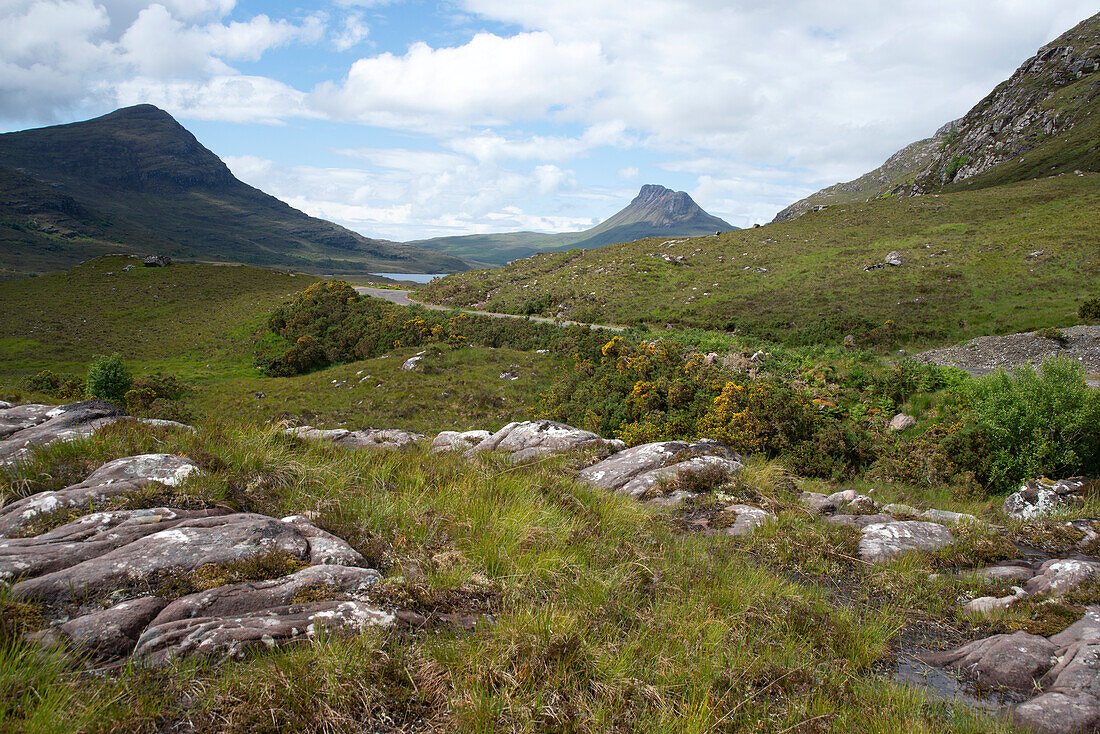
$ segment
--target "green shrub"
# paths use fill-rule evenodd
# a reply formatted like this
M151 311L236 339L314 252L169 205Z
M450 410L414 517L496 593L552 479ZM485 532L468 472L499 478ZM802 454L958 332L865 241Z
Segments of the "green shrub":
M1095 474L1100 472L1100 442L1096 428L1100 423L1100 393L1086 388L1082 367L1076 361L1066 357L1056 357L1045 362L1037 373L1032 367L1017 368L1011 375L1003 371L972 381L963 389L962 400L974 425L985 432L982 455L973 459L986 474L989 485L1000 490L1010 490L1023 480L1043 475Z
M58 375L46 368L35 375L25 378L21 383L21 387L29 391L43 393L59 399L66 399L79 400L85 393L84 382L80 377Z
M1052 327L1045 327L1036 331L1036 336L1056 342L1061 346L1063 346L1067 343L1067 339L1059 329Z
M132 415L141 417L180 421L185 422L192 419L193 415L185 401L195 392L195 388L170 375L159 374L135 379L130 390L125 393L124 398L126 409Z
M110 356L96 355L88 371L87 378L87 391L90 396L97 397L116 403L123 404L125 394L130 388L133 381L129 371L117 353Z
M1079 309L1079 315L1083 320L1090 321L1100 321L1100 297L1094 297L1088 299L1083 302Z

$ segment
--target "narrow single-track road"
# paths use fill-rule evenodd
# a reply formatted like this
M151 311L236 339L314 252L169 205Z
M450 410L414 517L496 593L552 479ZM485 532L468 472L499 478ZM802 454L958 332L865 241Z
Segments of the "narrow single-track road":
M355 290L360 294L384 299L399 305L419 305L432 310L445 311L457 311L470 314L487 316L495 318L528 319L532 321L568 326L579 325L586 325L594 329L600 329L618 332L624 331L626 327L597 324L582 324L578 322L566 320L558 320L546 317L526 316L447 307L416 302L409 298L410 290L389 289L364 286L356 286Z

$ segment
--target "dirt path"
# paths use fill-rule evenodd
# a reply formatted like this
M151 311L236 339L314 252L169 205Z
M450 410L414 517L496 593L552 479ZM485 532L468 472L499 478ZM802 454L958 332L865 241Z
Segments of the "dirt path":
M386 289L363 286L356 286L355 290L360 294L384 299L399 305L420 305L431 310L446 311L459 311L470 314L487 316L495 318L527 319L538 322L554 324L565 326L582 325L578 322L565 320L557 320L545 317L525 316L465 309L458 309L442 306L420 303L409 299L409 290ZM596 324L590 324L590 328L620 332L625 330L625 327Z

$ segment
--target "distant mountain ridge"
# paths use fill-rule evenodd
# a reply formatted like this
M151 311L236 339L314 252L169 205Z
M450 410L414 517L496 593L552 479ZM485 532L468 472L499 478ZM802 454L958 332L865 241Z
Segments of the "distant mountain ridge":
M963 117L942 127L933 137L911 144L891 157L881 167L852 181L830 186L780 211L774 221L784 221L821 206L870 200L884 196L910 196L953 190L980 188L1076 171L1100 171L1100 34L1100 12L1044 46Z
M136 105L86 121L0 135L0 266L10 273L62 269L89 257L125 249L199 259L214 259L319 272L354 273L381 272L450 272L468 269L469 264L459 258L390 241L368 238L330 222L312 217L237 179L223 162L166 112L152 105Z
M494 265L499 265L540 252L578 248L587 249L654 236L693 236L737 229L726 221L707 213L685 192L678 192L659 185L649 184L642 186L638 194L626 207L595 227L580 232L549 234L530 232L499 233L435 238L415 241L409 244L443 251L464 258Z

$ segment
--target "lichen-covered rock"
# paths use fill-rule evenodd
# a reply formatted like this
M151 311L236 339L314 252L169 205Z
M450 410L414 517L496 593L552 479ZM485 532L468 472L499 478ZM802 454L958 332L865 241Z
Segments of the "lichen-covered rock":
M0 509L0 537L7 537L20 532L33 522L39 515L67 508L87 507L104 502L114 497L124 496L155 482L169 486L178 486L199 469L191 459L168 454L146 454L114 460L104 465L78 484L58 491L42 492L16 501Z
M692 479L701 480L704 476L720 481L728 480L744 467L740 461L720 456L709 455L693 457L684 461L660 467L636 476L615 491L635 498L647 500L671 506L700 493L688 490L680 489L671 495L653 494L663 484L678 486L686 483L690 485Z
M191 618L204 618L233 617L290 604L300 595L307 591L360 595L379 582L380 576L376 570L336 565L317 565L302 569L292 574L267 581L247 582L226 585L184 596L164 606L151 620L151 627Z
M351 432L346 436L336 442L336 444L360 449L367 448L371 449L394 450L408 449L427 439L427 435L404 429L387 429L369 428Z
M886 514L858 515L838 514L825 517L825 522L835 525L851 527L861 529L869 525L893 522L894 518Z
M978 522L978 518L972 514L955 512L936 509L929 509L920 513L920 516L932 522L948 524L971 523Z
M911 416L901 413L894 415L888 425L888 429L893 432L902 432L916 425L917 421Z
M303 439L330 443L348 448L394 450L410 448L419 442L427 439L426 435L403 429L383 429L371 428L355 431L343 429L316 429L309 425L286 429L285 433Z
M51 412L56 411L59 406L39 404L27 404L15 406L5 403L5 407L0 408L0 439L3 439L18 431L43 423L51 417Z
M1014 723L1022 729L1040 734L1092 734L1100 724L1100 704L1095 697L1084 694L1066 694L1058 692L1047 692L1016 707L1013 713Z
M147 596L117 604L107 609L78 617L57 627L59 637L77 649L100 659L111 659L129 654L133 649L142 631L164 606L168 604L168 599L156 596Z
M117 420L126 414L120 408L102 400L94 399L77 403L54 407L45 413L47 419L10 433L0 441L0 459L9 464L33 447L46 445L58 441L90 435L100 428ZM27 415L35 414L41 406L28 406ZM4 411L8 416L18 409L11 408Z
M724 458L740 463L741 459L737 454L717 442L709 440L700 440L695 442L671 441L644 444L623 450L579 472L578 479L609 490L619 490L636 478L663 467L676 464L695 457L712 456Z
M160 506L159 508L92 513L35 536L0 540L0 580L7 581L17 577L41 575L69 567L88 559L97 557L147 535L166 530L185 520L230 514L226 509L179 510Z
M1019 586L1013 586L1011 595L1000 597L985 596L974 599L964 605L964 609L968 612L975 615L988 616L997 610L1006 609L1021 600L1028 598L1027 592Z
M974 572L974 574L987 580L1025 582L1034 577L1035 572L1030 566L1005 563L995 566L983 568Z
M237 513L223 516L185 520L168 529L147 535L95 558L84 560L69 567L19 582L11 587L15 598L57 605L72 601L76 597L92 597L108 593L127 583L144 582L159 573L188 572L206 564L222 564L276 551L287 553L299 559L309 558L309 541L296 527L269 517L248 513Z
M342 539L317 527L311 520L302 515L284 517L281 521L292 525L304 536L309 539L310 549L309 562L316 564L329 564L345 566L357 566L365 562L363 556Z
M1054 596L1067 593L1083 583L1093 579L1100 575L1100 563L1090 561L1071 559L1052 559L1042 564L1035 576L1027 581L1026 588L1029 594L1034 595L1046 594Z
M336 632L358 632L374 626L391 626L394 622L394 615L366 602L345 600L294 604L267 609L233 617L198 617L182 619L149 627L141 636L134 651L134 657L150 665L161 665L182 657L199 656L219 658L234 658L242 656L248 649L260 646L271 648L290 641L313 638L321 630Z
M1073 477L1054 481L1045 479L1031 480L1024 483L1019 491L1008 495L1003 504L1003 511L1011 517L1020 518L1027 518L1052 514L1061 511L1072 503L1082 500L1089 487L1100 488L1100 481L1081 477Z
M734 513L736 517L735 521L724 529L724 533L730 536L739 537L747 535L765 523L776 519L775 515L757 507L741 504L735 504L726 507L724 511L728 513Z
M859 544L860 557L869 562L879 562L915 551L934 551L954 543L954 537L951 532L941 525L935 523L919 521L900 521L867 525L863 529Z
M488 431L482 430L472 430L463 432L453 431L442 431L433 439L430 449L430 453L440 453L452 451L465 452L489 438L492 434Z
M513 462L518 463L553 454L565 453L573 450L596 447L614 451L622 449L624 445L621 441L604 439L597 434L560 423L546 420L509 423L491 436L464 453L469 459L478 453L486 451L498 451L510 453Z

